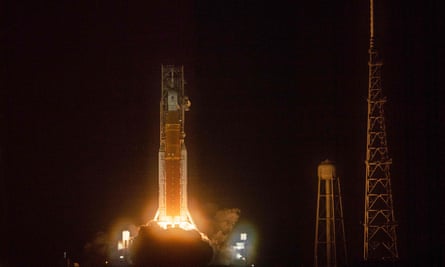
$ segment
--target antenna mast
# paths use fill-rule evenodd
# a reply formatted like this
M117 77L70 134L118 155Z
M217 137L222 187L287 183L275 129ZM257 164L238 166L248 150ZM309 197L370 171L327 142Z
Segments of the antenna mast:
M374 1L370 0L370 30L369 59L368 64L369 68L368 99L367 135L366 170L365 195L364 234L364 261L394 261L398 259L396 228L391 190L390 167L393 160L389 157L387 143L384 110L384 103L387 101L382 92L381 71L383 63L379 60L377 50L374 45L375 41L374 28Z

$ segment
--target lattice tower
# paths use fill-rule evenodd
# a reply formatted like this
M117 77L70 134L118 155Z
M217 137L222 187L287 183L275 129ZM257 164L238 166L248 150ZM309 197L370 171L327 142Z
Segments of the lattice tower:
M394 261L398 259L396 224L393 206L393 201L391 189L390 168L393 160L389 157L385 124L384 107L386 100L382 92L382 87L381 76L383 62L379 59L377 50L374 44L374 5L373 0L370 0L370 33L369 60L368 64L369 68L368 99L367 137L366 168L365 195L364 234L364 261L376 261L387 260Z

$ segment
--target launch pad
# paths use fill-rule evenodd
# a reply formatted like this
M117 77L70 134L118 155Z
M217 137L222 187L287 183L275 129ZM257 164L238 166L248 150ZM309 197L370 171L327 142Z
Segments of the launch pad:
M158 266L162 267L181 266L187 267L206 266L211 260L213 256L213 249L207 241L202 239L200 232L196 230L186 230L179 227L163 229L161 225L157 223L153 223L141 227L137 236L134 240L131 251L131 258L135 266Z

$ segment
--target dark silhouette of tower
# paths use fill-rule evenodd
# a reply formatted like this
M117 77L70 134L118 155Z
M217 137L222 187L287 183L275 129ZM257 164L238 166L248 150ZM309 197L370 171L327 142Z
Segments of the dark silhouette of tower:
M374 1L370 0L370 30L369 59L368 107L367 128L367 145L366 160L365 203L364 226L364 261L394 261L398 259L396 227L391 189L390 168L392 160L389 156L387 142L384 111L384 106L386 99L382 92L381 73L383 62L379 59L374 38Z

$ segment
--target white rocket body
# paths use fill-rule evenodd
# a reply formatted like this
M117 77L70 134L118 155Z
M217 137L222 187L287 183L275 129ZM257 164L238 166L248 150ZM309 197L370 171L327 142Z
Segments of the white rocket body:
M184 115L190 106L190 102L184 94L184 90L183 67L167 66L162 66L162 78L160 112L160 144L158 164L159 166L159 195L158 210L155 217L155 221L163 228L176 227L180 227L186 229L196 229L187 207L187 152L184 140L185 136L184 129Z

